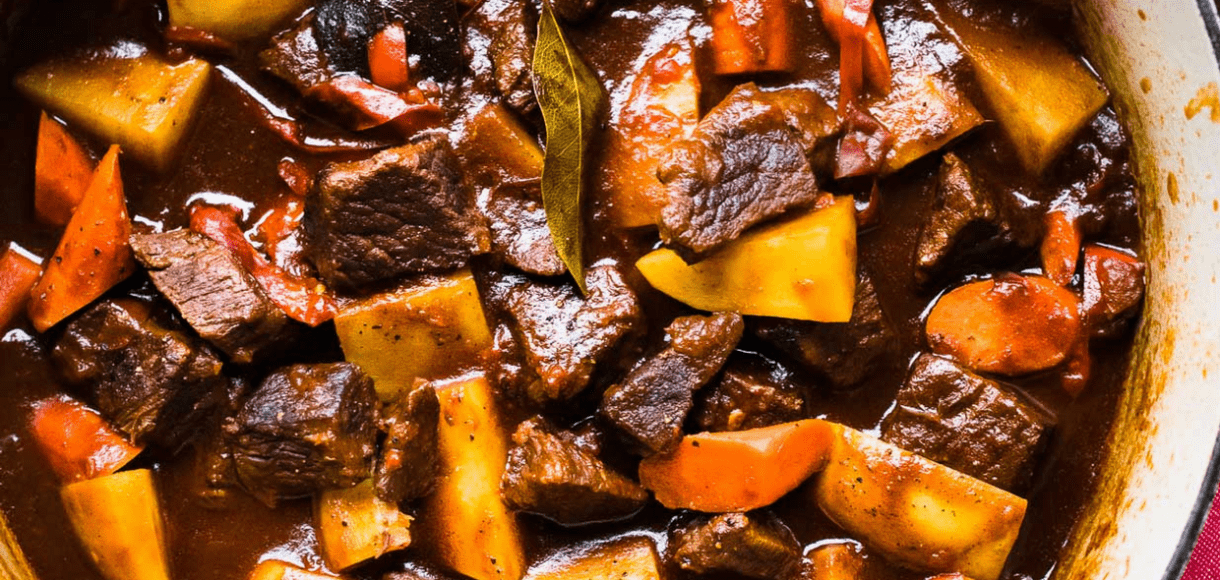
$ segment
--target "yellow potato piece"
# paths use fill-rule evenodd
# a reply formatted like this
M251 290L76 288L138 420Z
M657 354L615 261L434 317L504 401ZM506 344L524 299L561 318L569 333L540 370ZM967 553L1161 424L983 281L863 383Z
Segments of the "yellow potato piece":
M357 364L374 380L375 388L383 401L390 401L412 387L416 378L431 379L447 378L476 363L480 352L491 345L491 338L474 280L468 269L448 277L432 279L422 284L375 296L343 307L333 320L347 361Z
M85 549L104 577L110 580L169 580L162 515L152 473L149 469L138 469L71 484L61 489L61 497L72 526Z
M462 145L457 151L464 159L466 169L478 185L511 185L541 179L544 154L537 141L502 104L492 103L485 106L468 121Z
M335 570L345 570L355 565L407 547L411 542L410 525L411 517L399 511L397 507L383 501L376 495L373 481L369 479L351 488L325 491L316 497L314 509L315 526L322 554L328 566Z
M521 580L525 567L524 550L515 517L503 503L500 493L500 483L507 459L507 435L490 384L482 376L436 386L441 408L441 420L439 424L439 449L441 461L441 474L436 491L427 499L417 521L423 528L417 538L429 544L441 563L459 573L477 580Z
M1024 499L850 428L845 428L835 444L831 460L814 485L816 500L827 516L874 551L899 564L931 573L960 572L978 580L995 580L999 575L1020 529L1026 508Z
M308 5L313 4L308 0L168 0L169 20L171 25L190 27L205 31L228 40L239 41L267 35L280 23L300 12Z
M673 250L663 249L649 253L636 262L637 267L652 286L687 305L706 311L729 311L750 315L830 322L848 322L852 312L856 279L856 226L854 205L850 196L842 196L828 207L803 213L784 221L755 228L704 260L688 266Z
M1032 173L1041 174L1079 131L1108 102L1108 92L1097 77L1059 41L1048 35L1000 28L984 28L975 21L964 17L942 3L938 3L937 14L943 26L955 39L970 60L980 88L1002 128L1013 143L1023 166Z
M151 54L147 53L130 58L107 54L90 58L68 57L42 63L22 73L14 83L24 95L44 108L110 143L115 143L140 162L160 170L168 168L179 153L183 138L187 135L202 101L210 77L211 65L202 60L190 59L179 64L170 64Z
M535 565L526 576L528 580L661 580L659 559L653 542L645 537L629 537L594 546L574 554L566 552Z

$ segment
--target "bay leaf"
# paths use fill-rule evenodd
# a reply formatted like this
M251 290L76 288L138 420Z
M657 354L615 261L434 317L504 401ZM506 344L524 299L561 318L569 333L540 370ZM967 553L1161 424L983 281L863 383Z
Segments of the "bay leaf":
M561 258L583 293L585 289L583 255L583 201L586 185L590 142L602 111L609 105L606 93L595 75L572 46L560 27L549 1L544 1L539 20L537 37L533 58L533 82L535 94L545 123L546 143L541 185L543 202L551 235Z

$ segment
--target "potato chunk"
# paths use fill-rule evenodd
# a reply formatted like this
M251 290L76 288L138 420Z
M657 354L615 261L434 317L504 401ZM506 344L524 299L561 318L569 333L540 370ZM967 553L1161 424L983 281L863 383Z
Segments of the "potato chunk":
M61 490L62 499L69 519L85 549L104 577L110 580L168 580L169 576L162 516L151 470L138 469L71 484Z
M375 388L383 401L390 401L412 386L416 378L433 379L446 378L476 362L479 352L491 345L491 338L473 277L468 269L453 275L369 298L346 306L335 316L335 325L346 359L360 366L374 381Z
M936 13L942 24L970 59L980 88L1002 128L1012 142L1025 170L1040 175L1075 135L1108 102L1108 92L1092 72L1059 41L1047 35L996 27L983 27L974 19L967 18L940 2Z
M1019 531L1026 509L1026 500L855 430L845 427L834 446L829 463L813 487L817 502L827 516L869 547L894 562L925 572L963 572L979 580L995 580L999 575Z
M661 576L659 559L652 541L645 537L629 537L582 550L575 554L563 553L558 557L547 560L532 568L526 577L529 580L660 580Z
M165 170L176 157L201 103L210 77L211 65L202 60L190 59L179 64L170 64L149 52L132 58L106 54L90 58L66 57L41 63L19 75L14 83L24 95L44 108L110 143L116 143L137 160L159 170Z
M322 554L330 568L337 570L345 570L357 564L406 547L411 543L410 527L411 517L399 511L397 507L383 501L377 497L371 478L351 488L324 491L316 497L314 509L315 525Z
M310 4L309 0L168 0L170 26L190 27L205 31L228 40L238 41L250 39L269 34L275 26Z
M515 518L502 501L500 485L507 459L507 435L489 382L482 376L436 386L441 407L441 420L439 424L439 443L441 462L441 476L437 488L429 498L419 517L419 523L427 528L417 537L431 545L440 562L457 572L476 580L520 580L525 567L523 546Z
M927 65L916 60L912 63L896 62L891 92L870 107L870 111L893 135L894 143L884 162L882 173L889 174L895 172L926 155L938 150L984 122L984 118L969 100L956 87L945 72L925 70Z
M706 311L730 311L742 314L830 322L848 322L853 307L856 277L856 225L854 207L851 197L840 197L827 207L804 212L788 220L752 229L706 259L691 265L686 264L678 254L668 249L657 250L642 257L636 265L652 286L687 305Z

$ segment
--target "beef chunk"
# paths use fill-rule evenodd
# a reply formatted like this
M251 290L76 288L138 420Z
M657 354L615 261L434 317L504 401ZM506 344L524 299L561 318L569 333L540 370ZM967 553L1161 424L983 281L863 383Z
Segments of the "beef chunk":
M1008 226L991 195L975 177L968 166L956 155L950 153L945 155L938 174L937 187L932 209L919 234L916 251L916 277L918 282L925 283L935 274L945 268L951 255L966 257L983 254L1007 243L1011 237Z
M612 386L604 394L599 412L635 443L652 453L663 453L673 448L680 441L682 426L693 404L693 393L713 378L741 338L744 326L741 316L734 313L721 313L708 316L690 316L676 319L667 329L670 339L670 345L635 369L619 384Z
M512 285L505 294L504 307L514 324L527 362L539 379L527 387L527 395L539 402L570 399L587 386L597 363L608 355L624 336L642 323L642 315L636 294L627 286L619 272L609 265L599 265L589 269L586 274L588 294L584 299L572 284L554 285L532 282L520 277L510 277L505 282Z
M369 159L329 164L320 174L306 204L304 220L310 252L323 279L334 287L353 290L409 274L456 269L465 265L471 256L486 251L488 243L486 226L476 212L473 192L463 184L457 159L446 138L429 136L411 144L381 152Z
M440 408L435 389L428 383L421 381L408 393L383 408L381 415L381 426L386 435L374 473L375 488L379 497L388 502L394 504L423 497L432 491L439 469L438 431Z
M509 188L496 188L488 197L484 210L489 219L491 238L491 251L509 264L525 272L546 276L559 276L567 271L553 242L547 222L545 210L540 199L540 192Z
M154 284L199 334L229 356L234 362L248 362L283 338L283 332L291 324L286 315L267 295L261 286L230 251L204 236L187 229L157 234L133 235L130 241L136 257L148 270Z
M314 9L314 33L318 46L327 57L332 70L344 73L353 73L369 79L368 46L373 36L385 26L386 19L376 3L368 0L320 0Z
M175 450L195 434L210 411L222 398L228 381L221 373L222 363L206 344L157 320L149 304L130 300L106 300L88 308L69 324L53 350L54 363L71 383L90 387L94 401L102 415L137 444L149 443Z
M370 476L375 446L377 401L371 380L355 365L348 363L292 365L268 376L226 427L226 434L231 444L236 472L243 488L272 507L278 500L306 496L321 490L352 486Z
M532 62L537 26L537 16L533 3L514 0L486 0L478 4L470 19L470 27L487 39L487 57L491 70L484 71L481 77L499 93L508 107L526 116L537 109L532 82Z
M319 45L314 26L314 15L311 14L297 22L296 26L278 34L273 38L271 46L259 53L260 67L266 71L290 84L304 95L309 89L330 79L333 75L329 60Z
M1144 264L1133 256L1113 249L1097 245L1087 245L1084 250L1083 302L1082 307L1090 332L1095 336L1113 336L1121 333L1134 313L1139 312L1136 308L1142 299L1144 291Z
M827 379L835 388L846 389L859 385L876 365L895 350L896 335L880 304L871 277L862 270L857 283L852 315L848 323L826 323L773 319L760 319L754 330L757 335L772 343L810 369Z
M451 0L379 0L373 4L389 12L387 19L403 22L407 35L410 54L416 57L412 62L411 72L414 78L428 78L444 83L456 80L465 69L459 25L458 3ZM351 0L336 0L342 2Z
M762 580L786 580L793 577L799 568L801 560L801 547L792 531L774 516L763 511L748 514L736 513L721 514L694 522L671 531L669 552L671 560L682 569L698 574L721 573L734 574Z
M801 419L805 417L805 400L799 388L791 381L775 380L766 373L741 365L735 366L731 361L716 385L703 391L694 411L695 422L702 430L711 432L734 431L758 428Z
M752 82L738 87L704 117L689 138L675 143L663 157L658 170L658 177L665 186L665 199L660 226L661 240L700 257L736 238L750 226L775 218L791 208L812 204L819 195L818 183L808 159L815 149L837 126L835 114L814 92L803 89L787 89L775 92L761 92Z
M631 516L642 508L649 495L639 484L612 470L600 460L567 439L558 435L538 418L525 421L519 425L513 436L514 445L509 451L507 464L501 484L502 494L510 508L540 515L564 525L575 525L616 520Z
M1040 410L996 382L978 376L949 360L923 353L915 362L897 396L895 407L882 423L882 437L889 442L999 487L1011 490L1021 489L1028 483L1036 455L1051 427L1049 418Z
M558 15L565 20L572 22L578 22L584 20L597 11L601 4L601 0L555 0L552 4L553 8Z

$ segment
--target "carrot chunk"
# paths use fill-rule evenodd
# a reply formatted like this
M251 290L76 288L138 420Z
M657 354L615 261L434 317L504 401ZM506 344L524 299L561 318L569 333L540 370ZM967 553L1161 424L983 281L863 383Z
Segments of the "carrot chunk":
M76 208L80 203L90 183L94 170L92 161L84 150L62 125L53 119L44 111L40 118L35 167L35 210L37 218L44 223L61 226L67 224Z
M6 329L25 306L28 301L31 290L37 282L43 271L42 266L22 254L11 245L0 257L0 330Z
M974 370L1009 375L1020 375L1050 368L1064 361L1083 333L1079 300L1076 295L1044 277L1007 274L994 279L970 283L955 289L941 297L927 317L926 332L928 342L935 353L946 355Z
M829 422L812 419L735 432L705 433L685 436L676 450L670 454L653 456L642 460L639 469L640 484L652 491L661 504L672 509L682 508L708 512L729 512L746 511L770 505L824 467L837 434L837 427Z
M711 47L715 74L724 75L765 72L780 72L791 70L792 34L789 13L790 0L715 0L709 4L708 15L712 29Z
M371 79L374 84L398 92L404 92L410 89L406 31L402 23L396 22L385 27L370 40L368 52Z
M885 41L876 18L869 9L865 7L868 16L862 32L863 38L862 54L853 50L846 61L841 58L841 67L845 63L851 67L853 78L866 78L871 85L884 94L889 93L892 83L891 65ZM846 20L846 8L849 0L818 0L818 5L824 25L833 39L842 46L844 42L844 34L860 34L859 28L852 28ZM855 46L859 46L860 38L848 39ZM862 68L862 73L856 73Z
M1070 285L1074 277L1081 249L1082 233L1076 219L1061 210L1053 210L1046 215L1046 232L1040 251L1044 271L1047 277L1060 286Z
M119 168L119 147L113 144L101 161L79 207L70 220L63 236L39 283L34 288L28 310L31 321L39 331L45 331L97 298L135 271L133 255L128 242L131 230Z
M65 397L44 400L34 404L31 419L31 431L36 442L53 469L64 483L72 483L112 474L132 460L141 452L142 448L134 445L116 431L95 411L78 401Z

